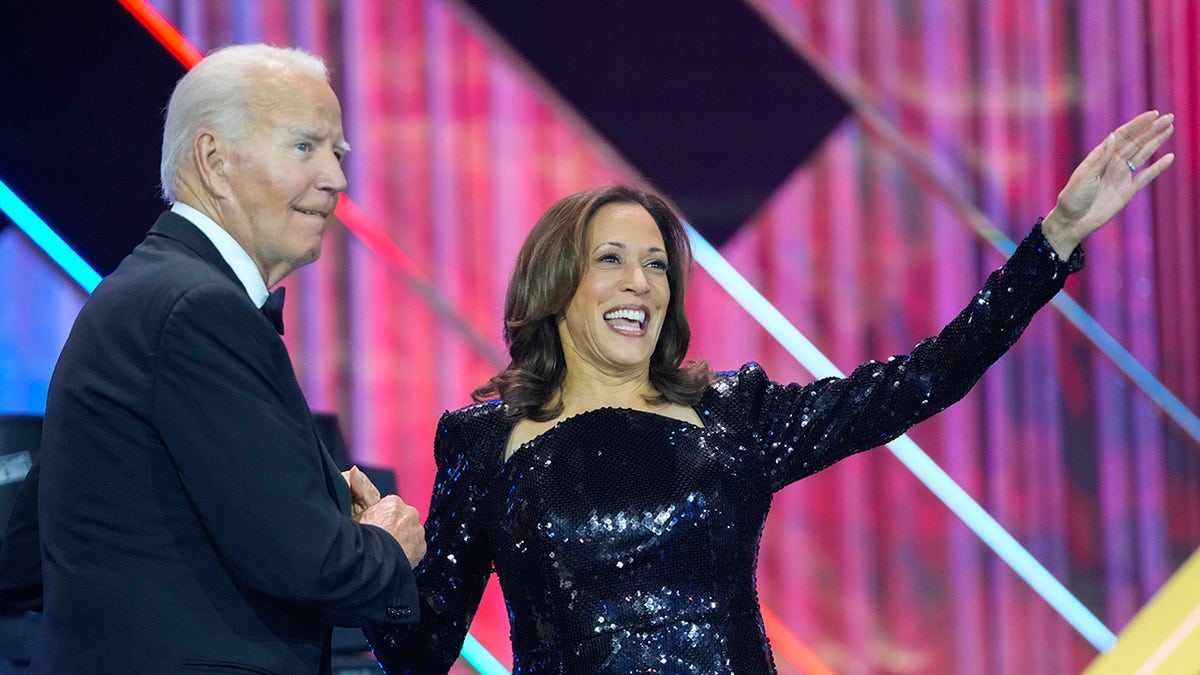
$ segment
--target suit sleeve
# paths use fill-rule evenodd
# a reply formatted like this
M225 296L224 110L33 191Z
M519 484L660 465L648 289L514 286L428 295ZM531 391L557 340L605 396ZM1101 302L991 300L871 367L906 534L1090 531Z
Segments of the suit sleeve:
M461 445L461 435L456 432L452 413L446 413L440 422L435 440L435 453L438 469L426 525L427 553L416 569L422 602L420 623L408 625L380 625L367 630L366 635L380 664L389 675L447 673L457 658L491 572L492 558L481 523L480 504L483 497L486 472Z
M225 284L208 284L189 291L176 302L162 328L155 357L151 409L152 426L159 431L194 510L213 543L239 583L279 599L321 608L333 623L360 625L416 613L415 582L400 545L382 529L357 523L340 512L327 487L324 468L308 411L283 344L244 296Z

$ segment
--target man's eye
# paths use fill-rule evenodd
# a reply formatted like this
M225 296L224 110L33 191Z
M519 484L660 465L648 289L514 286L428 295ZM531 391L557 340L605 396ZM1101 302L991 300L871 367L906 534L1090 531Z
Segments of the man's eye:
M310 143L302 142L295 145L296 149L306 153L310 151L312 147Z

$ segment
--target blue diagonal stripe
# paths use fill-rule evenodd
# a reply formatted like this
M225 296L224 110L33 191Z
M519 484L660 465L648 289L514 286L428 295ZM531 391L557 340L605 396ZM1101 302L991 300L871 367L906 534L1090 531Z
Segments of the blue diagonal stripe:
M0 209L40 248L89 294L94 290L101 280L101 276L3 182L0 177Z
M933 493L1079 632L1100 651L1108 651L1116 642L1116 636L917 445L905 434L887 446ZM709 243L695 229L687 225L696 260L749 314L816 378L845 376L842 372L793 325Z

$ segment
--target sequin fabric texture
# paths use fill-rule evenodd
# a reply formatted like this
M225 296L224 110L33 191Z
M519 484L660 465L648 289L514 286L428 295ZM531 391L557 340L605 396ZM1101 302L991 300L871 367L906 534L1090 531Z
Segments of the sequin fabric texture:
M498 574L509 613L515 674L775 674L758 606L754 575L760 537L773 492L854 453L883 444L962 397L989 366L1017 340L1034 313L1060 289L1068 273L1082 267L1082 251L1062 262L1035 227L1004 267L992 274L964 311L937 336L921 342L910 355L862 364L849 377L824 379L806 385L773 383L756 363L719 376L696 407L703 427L637 410L602 408L568 418L503 459L513 422L499 402L482 403L442 416L434 445L439 471L426 525L428 552L416 571L423 599L420 624L376 627L366 633L387 673L445 673L454 662L492 569Z

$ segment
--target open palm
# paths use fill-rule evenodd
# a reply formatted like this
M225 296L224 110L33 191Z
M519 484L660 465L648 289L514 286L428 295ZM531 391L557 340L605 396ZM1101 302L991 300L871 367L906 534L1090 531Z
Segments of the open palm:
M1045 219L1042 230L1059 255L1068 255L1078 243L1116 216L1138 192L1161 174L1174 160L1173 152L1165 155L1149 166L1142 167L1173 133L1174 114L1161 115L1156 111L1147 111L1124 123L1091 152L1076 168L1059 194L1056 207Z

